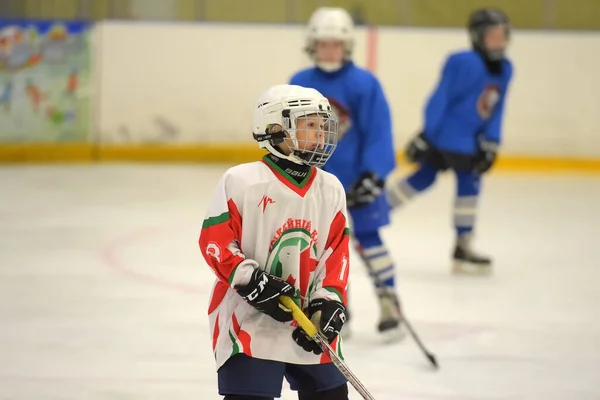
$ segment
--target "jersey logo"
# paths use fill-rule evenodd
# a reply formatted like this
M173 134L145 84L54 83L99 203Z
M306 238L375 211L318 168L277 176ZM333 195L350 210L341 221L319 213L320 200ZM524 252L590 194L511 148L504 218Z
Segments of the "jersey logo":
M286 168L285 172L289 175L293 177L304 178L307 176L310 170L305 172L293 170L292 168Z
M340 102L334 98L330 97L327 97L334 112L338 118L338 133L339 141L343 137L352 126L350 114L348 109Z
M217 243L213 242L209 242L206 248L206 254L217 260L217 262L221 263L221 249Z
M258 207L260 207L262 206L263 213L265 213L266 209L269 204L271 204L275 203L275 201L266 195L263 195L262 199L261 200L258 205Z
M250 294L245 297L249 301L254 301L264 290L268 282L268 276L265 274L263 274L258 283L258 285Z
M491 85L487 85L481 94L477 102L477 111L479 115L482 119L487 120L492 114L500 98L500 86L493 84Z
M300 298L301 304L306 302L307 298L311 292L314 281L314 274L317 264L317 244L315 240L317 236L316 231L312 233L308 230L298 227L297 228L290 226L287 230L283 231L273 245L266 264L266 269L269 273L278 277L287 277L286 281L295 283L299 280L296 296Z

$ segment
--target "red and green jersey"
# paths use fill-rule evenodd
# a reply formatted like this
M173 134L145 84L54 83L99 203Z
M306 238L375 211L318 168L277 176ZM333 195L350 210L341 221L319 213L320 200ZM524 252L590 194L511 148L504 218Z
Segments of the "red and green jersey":
M297 364L314 364L330 362L329 357L306 352L294 343L291 336L295 323L281 323L257 311L243 300L232 287L247 283L254 268L260 268L287 281L296 288L296 302L305 309L311 299L328 298L345 302L349 267L349 242L344 189L338 179L324 171L313 168L299 183L266 158L261 161L237 166L228 170L221 179L214 194L200 234L199 245L204 258L217 277L211 296L208 310L214 355L218 368L232 355L242 352L253 357ZM333 343L341 356L340 343Z

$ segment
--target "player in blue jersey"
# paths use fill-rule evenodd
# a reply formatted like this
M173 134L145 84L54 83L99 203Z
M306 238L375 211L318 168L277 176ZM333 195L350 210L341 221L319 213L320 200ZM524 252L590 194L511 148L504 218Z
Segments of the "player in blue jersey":
M454 203L454 223L456 231L456 242L453 256L455 273L489 273L491 269L491 259L474 251L471 246L472 234L476 216L482 176L493 166L501 139L501 128L507 91L513 72L512 64L505 56L510 31L508 17L499 9L483 9L475 12L469 17L468 28L471 39L472 49L451 54L444 64L441 79L426 105L423 131L409 143L406 149L407 158L419 164L419 169L406 179L388 182L387 190L389 203L395 208L402 206L418 194L431 187L440 171L452 169L457 177L457 191Z
M395 289L395 270L394 263L379 233L381 227L389 224L389 208L383 188L385 179L395 167L395 159L390 112L386 98L378 80L372 73L355 65L351 60L353 45L353 22L349 14L342 8L318 8L311 17L307 29L306 51L316 65L296 73L289 83L316 89L328 98L339 119L339 141L336 151L323 168L338 177L347 192L347 202L352 222L353 235L358 244L357 248L368 269L373 280L380 307L379 331L397 339L401 320L400 304Z

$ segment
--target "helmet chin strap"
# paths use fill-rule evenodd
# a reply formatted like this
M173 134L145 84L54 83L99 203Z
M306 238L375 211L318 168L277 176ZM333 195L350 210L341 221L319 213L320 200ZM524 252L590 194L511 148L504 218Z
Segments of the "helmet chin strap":
M474 44L473 49L482 55L487 61L492 62L497 62L503 60L505 57L505 49L497 50L489 50L483 46L479 45L475 45Z
M335 72L341 69L343 65L343 61L339 62L326 62L318 61L315 63L317 67L326 72Z
M505 56L505 51L506 50L503 49L499 50L486 50L487 58L491 61L498 61L502 60Z
M279 158L286 159L297 164L304 165L305 165L305 162L300 157L296 156L293 152L289 155L285 155L277 145L271 145L270 143L266 145L268 151L272 154Z

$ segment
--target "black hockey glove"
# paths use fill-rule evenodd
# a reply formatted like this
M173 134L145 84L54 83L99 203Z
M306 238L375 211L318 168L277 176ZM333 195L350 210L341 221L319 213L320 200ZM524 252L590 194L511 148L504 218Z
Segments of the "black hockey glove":
M382 193L385 184L384 180L380 178L375 174L371 172L367 172L362 174L358 181L351 187L346 196L347 204L348 208L356 208L374 202Z
M479 148L478 152L475 157L474 168L474 172L478 174L482 174L487 172L492 166L495 162L499 145L497 142L490 141L485 139L479 139Z
M311 302L308 308L308 316L331 344L339 334L347 318L345 306L341 302L324 299L318 299ZM322 349L318 343L311 339L308 335L299 325L292 333L292 337L296 343L306 351L311 352L317 355L322 353Z
M256 269L252 274L250 281L247 285L242 286L236 285L235 288L240 296L248 303L259 311L270 316L280 322L288 322L293 320L292 312L283 306L279 301L280 296L294 296L295 290L293 286L279 278L269 274L262 270Z
M405 150L405 154L408 160L414 163L419 163L425 161L430 151L430 146L428 141L426 140L423 132L414 137L408 144Z

